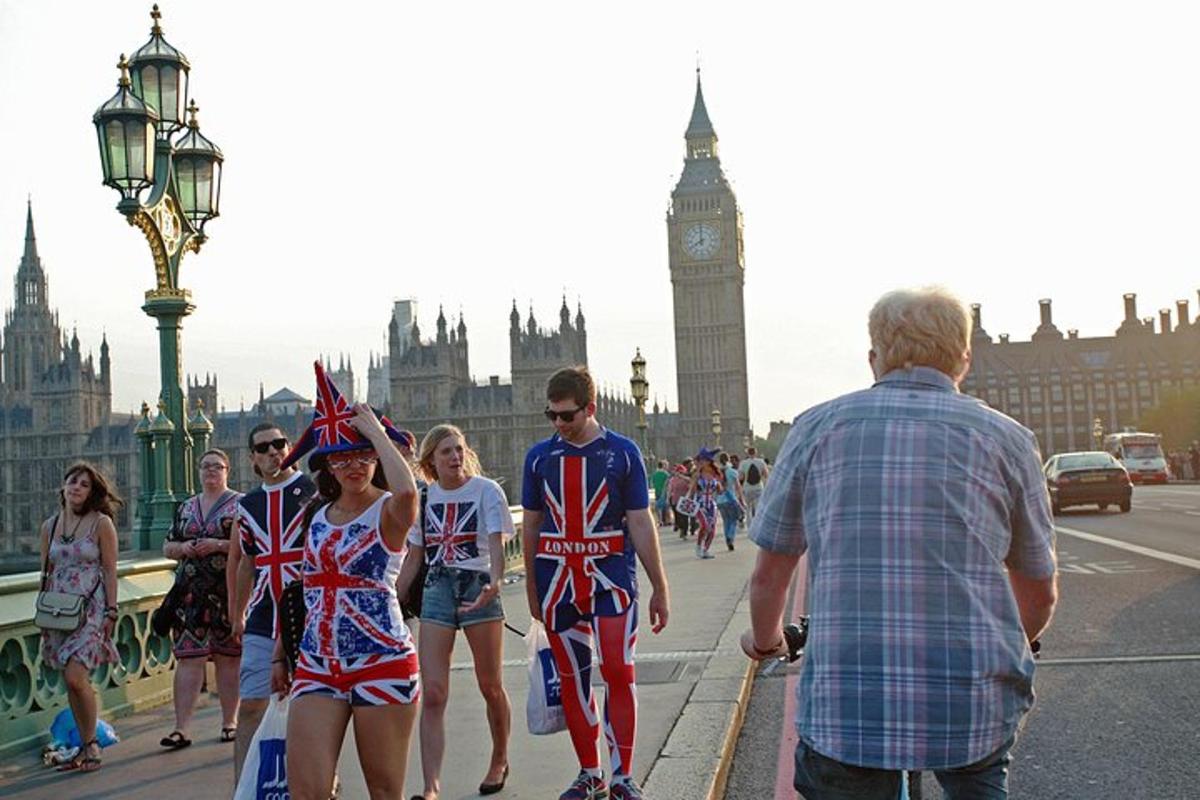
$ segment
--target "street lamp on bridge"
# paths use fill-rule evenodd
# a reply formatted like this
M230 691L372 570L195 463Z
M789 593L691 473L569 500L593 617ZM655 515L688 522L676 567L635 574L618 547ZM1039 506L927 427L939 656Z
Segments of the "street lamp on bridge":
M169 456L142 460L143 514L138 521L138 543L143 548L158 546L172 523L176 505L193 492L192 442L180 380L180 321L194 310L189 291L179 285L179 266L186 251L197 253L205 240L204 225L218 215L223 156L219 148L200 133L195 101L188 99L190 64L182 53L164 40L157 3L152 10L151 38L127 60L123 54L117 66L120 71L117 92L94 112L93 122L97 131L104 182L122 195L116 209L145 235L153 257L156 287L146 292L143 311L158 322L161 382L158 432L172 425L170 438L157 437L152 447L169 447ZM172 142L173 136L186 127L184 134Z
M1103 444L1104 430L1103 424L1101 418L1098 416L1093 419L1092 429L1092 433L1094 441L1094 449L1098 450L1102 449Z
M643 455L648 467L651 457L648 446L647 433L648 424L646 419L645 408L649 395L649 382L646 377L646 362L640 353L640 348L637 348L635 356L631 363L632 371L630 382L632 396L639 409L637 426L639 430Z
M721 412L719 408L714 408L711 413L711 430L713 435L716 449L720 449L720 439L722 430L721 419Z

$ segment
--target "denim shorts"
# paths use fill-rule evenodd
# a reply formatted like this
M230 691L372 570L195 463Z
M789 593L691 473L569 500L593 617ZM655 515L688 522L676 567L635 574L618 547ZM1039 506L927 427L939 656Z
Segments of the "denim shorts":
M499 595L482 607L465 614L459 611L459 606L472 602L479 597L482 589L491 580L489 575L481 571L437 565L429 569L424 586L421 615L421 622L457 629L480 623L504 620L505 616Z
M271 694L271 669L275 643L273 639L261 635L244 634L242 645L242 654L239 671L239 696L246 699L268 699Z

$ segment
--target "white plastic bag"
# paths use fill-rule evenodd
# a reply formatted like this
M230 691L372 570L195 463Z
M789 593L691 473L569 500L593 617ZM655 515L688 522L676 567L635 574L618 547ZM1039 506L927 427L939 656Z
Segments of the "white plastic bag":
M251 742L233 800L289 800L290 796L287 786L286 769L286 742L288 703L286 695L281 701L274 693Z
M528 728L532 735L546 735L566 730L566 721L561 698L561 683L543 623L532 619L525 638L528 651L530 684L526 708Z

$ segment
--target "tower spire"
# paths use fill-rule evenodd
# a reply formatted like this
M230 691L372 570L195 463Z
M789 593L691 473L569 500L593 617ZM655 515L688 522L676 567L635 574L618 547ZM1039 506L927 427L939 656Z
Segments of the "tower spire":
M32 213L31 198L27 198L27 215L24 248L20 269L26 272L31 270L41 273L41 265L37 250Z
M702 90L700 70L699 64L696 69L696 89L692 114L685 136L689 139L705 137L715 139L716 135L707 111Z

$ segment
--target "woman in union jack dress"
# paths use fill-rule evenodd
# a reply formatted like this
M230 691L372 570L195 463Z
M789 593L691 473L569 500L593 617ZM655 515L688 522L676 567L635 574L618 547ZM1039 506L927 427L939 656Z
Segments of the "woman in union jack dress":
M286 772L289 791L294 800L328 800L347 726L353 719L357 751L371 797L400 797L403 792L408 750L420 693L417 654L400 609L396 585L406 552L405 538L418 513L418 494L413 474L394 443L404 437L385 419L381 421L367 404L347 404L318 365L318 397L313 423L289 459L315 448L308 465L317 471L318 495L306 511L307 525L302 573L306 620L295 674L289 677L281 645L277 645L272 681L274 691L291 691L287 733Z
M708 559L714 557L709 551L715 536L715 531L718 512L716 498L725 491L725 485L714 461L717 451L702 448L695 458L697 465L696 471L692 478L688 493L698 502L698 509L695 517L700 527L697 535L696 558Z
M428 569L423 591L419 653L422 681L420 736L424 788L420 800L437 800L440 793L440 772L446 744L444 717L449 688L450 660L458 629L462 630L472 653L479 690L485 701L492 742L491 762L478 790L482 796L502 791L509 771L507 749L511 724L510 702L502 681L504 611L499 596L505 566L504 543L516 530L505 496L498 483L482 475L477 456L467 444L460 428L444 423L428 431L420 446L418 470L431 482L423 494L418 521L409 534L410 556L403 567L397 589L405 598L423 560Z

